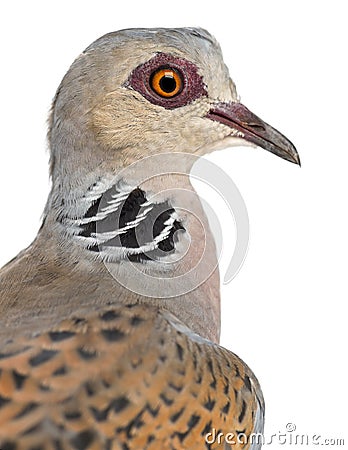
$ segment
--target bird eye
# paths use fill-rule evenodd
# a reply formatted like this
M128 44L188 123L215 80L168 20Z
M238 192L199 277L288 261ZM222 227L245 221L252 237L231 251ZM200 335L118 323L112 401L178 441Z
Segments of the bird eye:
M154 92L162 97L167 98L172 98L177 95L182 91L183 87L183 78L181 74L176 69L170 68L161 68L152 73L150 80L150 86Z
M126 87L130 87L140 93L146 99L152 103L167 109L172 109L184 106L203 96L208 96L206 87L196 65L186 59L177 57L170 54L162 53L158 53L146 62L136 67L131 73L125 84Z

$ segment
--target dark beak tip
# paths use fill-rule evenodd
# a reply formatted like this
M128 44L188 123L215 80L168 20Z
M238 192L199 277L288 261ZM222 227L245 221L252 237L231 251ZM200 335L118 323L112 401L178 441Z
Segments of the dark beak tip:
M300 157L295 147L291 143L291 147L286 150L286 149L283 150L279 153L278 153L271 151L273 153L292 163L298 165L300 168L301 166L301 162Z
M290 145L290 149L288 146L288 150L286 152L287 156L289 161L301 167L301 162L299 154L297 151L297 150L293 144L289 141L288 142Z

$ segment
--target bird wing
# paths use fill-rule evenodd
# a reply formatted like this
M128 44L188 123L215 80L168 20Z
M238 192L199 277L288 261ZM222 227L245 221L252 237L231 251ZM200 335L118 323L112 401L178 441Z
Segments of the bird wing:
M200 449L231 448L217 438L218 433L248 436L258 428L262 431L263 415L263 400L257 381L248 367L233 353L193 333L167 311L137 304L100 306L62 321L48 331L17 336L3 341L0 347L0 449L5 450L36 449L138 449ZM233 449L249 448L249 444L236 443Z

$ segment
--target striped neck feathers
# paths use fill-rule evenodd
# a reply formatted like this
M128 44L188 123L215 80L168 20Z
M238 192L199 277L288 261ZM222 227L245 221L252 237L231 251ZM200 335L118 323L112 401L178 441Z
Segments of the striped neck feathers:
M76 242L90 252L97 254L104 260L111 262L115 262L128 259L133 262L164 261L176 252L177 232L186 232L175 210L168 199L160 202L151 201L151 196L139 187L129 185L121 181L108 181L102 178L92 185L83 196L73 201L66 202L70 206L65 208L59 216L59 220L65 232Z

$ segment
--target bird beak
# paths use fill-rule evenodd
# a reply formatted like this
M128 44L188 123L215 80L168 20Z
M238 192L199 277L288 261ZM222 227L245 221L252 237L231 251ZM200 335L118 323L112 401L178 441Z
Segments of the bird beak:
M300 165L300 159L297 151L294 145L283 135L275 129L263 121L249 110L243 104L234 102L228 103L218 103L210 110L206 117L212 120L217 121L234 129L241 133L238 137L257 145L286 160L296 164Z

